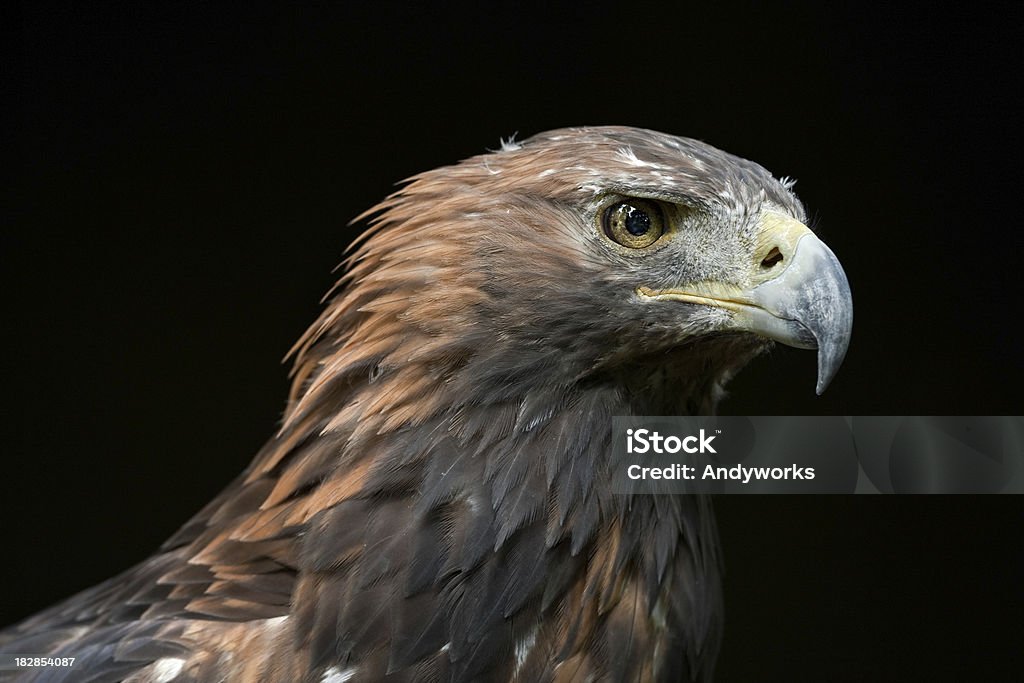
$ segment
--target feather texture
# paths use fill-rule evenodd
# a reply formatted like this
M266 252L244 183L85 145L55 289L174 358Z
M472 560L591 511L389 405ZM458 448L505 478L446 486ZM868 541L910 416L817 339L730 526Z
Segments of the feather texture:
M22 672L19 680L132 681L473 681L708 680L717 648L719 604L717 539L708 502L701 498L611 495L610 484L611 416L713 411L722 382L766 346L760 338L718 334L714 318L641 305L633 294L637 286L718 278L728 282L751 235L751 218L765 201L802 218L802 209L791 192L758 166L694 141L625 127L558 130L414 178L370 212L367 236L351 252L323 313L293 348L293 383L282 427L238 478L146 562L0 633L0 650L77 657L74 669ZM598 210L611 197L633 194L676 202L702 212L700 251L685 239L642 260L613 248L595 227Z

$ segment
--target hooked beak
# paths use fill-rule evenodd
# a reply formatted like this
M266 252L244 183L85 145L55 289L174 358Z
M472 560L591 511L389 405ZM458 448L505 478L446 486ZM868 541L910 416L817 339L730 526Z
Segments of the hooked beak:
M793 347L818 350L817 394L822 394L837 372L844 358L851 337L853 316L852 297L846 276L834 253L804 225L791 218L772 213L763 218L758 248L755 252L753 286L745 290L713 282L699 283L685 289L653 290L641 286L637 294L646 299L679 301L725 309L732 313L731 328L757 334Z

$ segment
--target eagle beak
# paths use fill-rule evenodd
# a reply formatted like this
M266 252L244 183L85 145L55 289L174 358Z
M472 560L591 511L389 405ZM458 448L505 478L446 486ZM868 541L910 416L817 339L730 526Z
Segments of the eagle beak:
M793 347L818 350L817 394L822 394L842 364L851 336L853 316L852 297L847 278L835 254L805 226L792 218L772 213L764 216L755 254L753 282L749 289L742 290L717 283L703 283L680 290L655 291L642 287L637 292L646 299L673 300L722 308L733 312L730 328L754 333Z
M736 321L739 327L794 347L818 350L818 373L816 391L818 395L823 393L843 362L852 332L853 311L852 297L847 278L836 255L809 230L797 240L789 264L777 276L758 285L749 291L746 297L753 306L744 306L737 312Z

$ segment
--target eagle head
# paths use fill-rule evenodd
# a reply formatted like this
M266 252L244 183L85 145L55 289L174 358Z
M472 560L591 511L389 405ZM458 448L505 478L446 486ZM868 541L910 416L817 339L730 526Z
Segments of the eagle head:
M297 347L309 373L325 358L312 349L322 340L372 349L355 355L373 364L373 374L402 373L412 363L427 363L455 401L486 402L544 391L565 392L582 383L613 385L633 393L635 407L650 414L712 413L727 379L774 341L819 351L818 394L824 390L842 362L852 328L852 300L847 280L834 254L805 225L805 211L787 181L778 180L762 167L695 140L626 127L557 129L520 142L504 142L500 150L415 176L402 189L365 215L375 215L368 239L351 258L337 298ZM308 395L307 373L300 370L294 396Z

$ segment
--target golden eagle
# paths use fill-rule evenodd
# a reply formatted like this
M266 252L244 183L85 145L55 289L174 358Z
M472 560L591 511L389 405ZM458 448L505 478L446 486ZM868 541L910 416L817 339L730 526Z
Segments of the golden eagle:
M372 224L355 246L325 310L293 348L293 383L281 427L242 474L148 559L122 574L1 632L0 652L75 658L68 668L19 668L0 673L28 681L256 681L328 683L351 681L684 681L710 679L718 644L721 599L716 529L706 496L614 495L610 486L611 424L614 415L712 414L729 378L775 341L819 351L819 394L842 362L853 321L847 280L832 252L805 227L804 211L789 182L775 179L762 167L694 140L622 126L554 130L416 177L363 216Z

